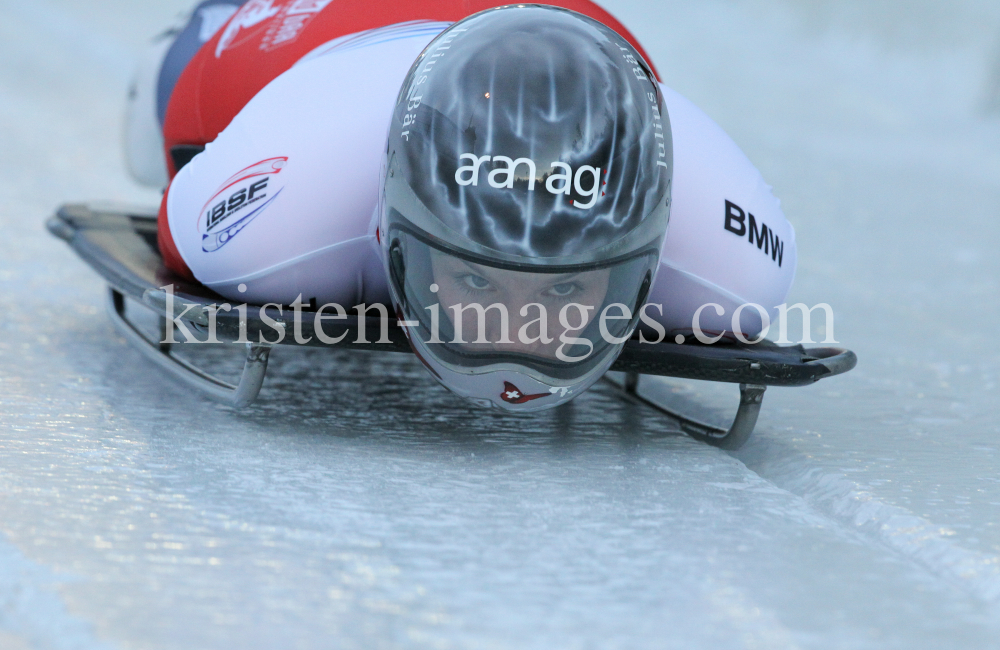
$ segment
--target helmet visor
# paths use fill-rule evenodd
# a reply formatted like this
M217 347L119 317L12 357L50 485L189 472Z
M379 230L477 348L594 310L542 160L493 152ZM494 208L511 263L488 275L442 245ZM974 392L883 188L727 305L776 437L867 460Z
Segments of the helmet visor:
M466 372L491 371L507 363L542 378L566 383L576 381L615 355L634 328L640 306L648 291L656 255L652 251L598 265L567 267L505 266L429 244L420 237L397 231L389 248L390 276L411 336L418 336L438 361Z

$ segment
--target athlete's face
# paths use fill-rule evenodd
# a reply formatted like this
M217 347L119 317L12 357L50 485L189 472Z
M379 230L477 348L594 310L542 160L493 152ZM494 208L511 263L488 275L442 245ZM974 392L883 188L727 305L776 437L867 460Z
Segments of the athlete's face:
M460 318L462 337L468 349L516 351L555 359L562 334L569 332L571 336L578 336L601 310L608 290L610 269L560 274L528 273L487 267L433 251L431 260L434 282L440 287L437 294L443 313L457 327L456 318ZM488 309L485 318L485 337L488 343L475 343L480 336L481 311L467 306L478 305L487 308L496 303L505 305L508 316L508 343L503 342L502 315L498 309ZM564 307L572 303L585 307L568 309L565 318L570 327L562 326L559 315Z

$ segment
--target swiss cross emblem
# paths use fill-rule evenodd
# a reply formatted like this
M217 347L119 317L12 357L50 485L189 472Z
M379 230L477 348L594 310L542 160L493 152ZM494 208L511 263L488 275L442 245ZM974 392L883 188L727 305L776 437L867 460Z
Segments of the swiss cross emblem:
M537 399L551 395L553 393L545 393L526 395L519 389L509 381L504 381L504 390L500 396L505 402L513 404L522 404Z

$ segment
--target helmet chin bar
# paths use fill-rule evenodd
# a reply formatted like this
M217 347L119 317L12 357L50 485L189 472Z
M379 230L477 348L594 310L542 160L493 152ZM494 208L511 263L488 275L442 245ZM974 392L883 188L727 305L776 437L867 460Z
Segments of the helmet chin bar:
M410 341L419 359L442 385L457 395L482 406L492 406L506 411L529 412L541 411L566 403L589 388L600 379L615 360L617 355L609 355L597 369L586 372L579 380L561 380L548 377L537 371L507 363L479 368L457 370L428 352L426 343L412 337Z

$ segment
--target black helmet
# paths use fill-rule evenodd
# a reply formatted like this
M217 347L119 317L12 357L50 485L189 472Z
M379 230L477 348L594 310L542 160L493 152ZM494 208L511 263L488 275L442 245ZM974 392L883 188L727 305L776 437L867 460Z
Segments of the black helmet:
M648 65L626 40L601 23L569 10L537 5L515 5L483 11L453 25L432 41L413 65L401 89L389 131L383 182L380 233L391 290L402 320L409 321L410 340L423 361L446 386L463 396L509 408L532 410L560 404L591 385L611 364L634 327L657 266L669 215L672 151L670 126L658 86Z

